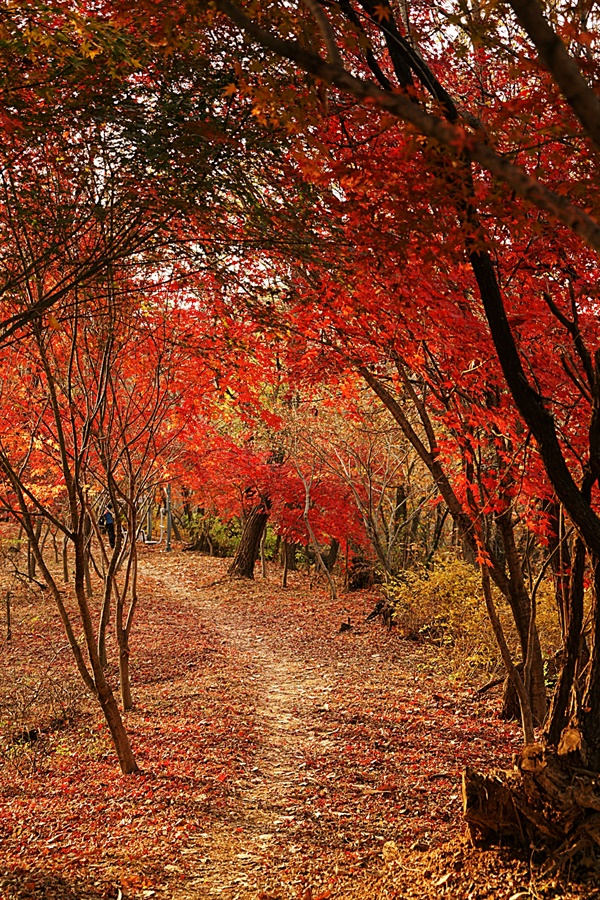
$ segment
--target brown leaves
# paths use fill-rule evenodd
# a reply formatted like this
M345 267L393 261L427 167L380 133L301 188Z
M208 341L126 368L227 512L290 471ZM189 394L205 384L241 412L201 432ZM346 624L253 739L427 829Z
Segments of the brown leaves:
M25 858L31 871L37 865L66 883L79 883L79 895L129 899L144 896L204 897L217 884L225 899L326 900L342 892L345 898L382 865L382 845L394 841L400 854L418 838L426 845L453 834L459 813L456 782L464 761L481 764L497 752L498 731L469 702L431 671L427 648L413 646L375 624L360 625L373 602L352 594L335 603L296 574L284 593L274 580L250 584L220 580L227 562L149 549L143 552L138 626L134 630L131 663L138 708L128 715L128 726L144 775L133 780L118 777L106 732L89 712L57 736L43 778L28 777L18 795L4 793L7 827L0 831L0 850L10 872ZM35 626L49 641L60 623L44 620ZM351 615L354 631L338 634L340 617ZM15 873L13 882L23 892L23 876ZM512 729L502 726L500 741L508 738ZM2 774L2 790L15 773Z

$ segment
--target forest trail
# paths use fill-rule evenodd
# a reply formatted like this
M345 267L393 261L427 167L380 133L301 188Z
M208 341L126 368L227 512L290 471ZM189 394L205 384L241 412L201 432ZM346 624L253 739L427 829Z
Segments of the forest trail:
M462 836L459 788L463 767L509 763L519 730L496 720L497 697L478 699L471 686L458 687L449 680L438 648L409 641L365 619L376 598L350 593L335 601L298 574L283 591L275 569L266 581L242 582L225 579L226 562L181 552L165 553L159 548L141 548L138 612L132 636L131 661L135 708L125 719L143 775L122 778L102 720L77 681L69 655L55 650L65 644L56 613L33 592L14 599L12 645L3 647L2 691L23 698L28 683L35 698L41 697L37 673L42 664L47 695L67 698L71 713L60 729L36 720L42 737L33 744L12 745L0 763L0 900L391 900L440 897L505 900L518 896L593 897L595 892L531 894L528 860L516 864L504 851L472 851ZM349 618L352 630L339 631Z
M173 587L173 575L162 573L159 577L164 590L183 595L216 634L224 655L234 657L236 668L242 667L254 689L253 717L259 739L251 768L237 786L239 806L234 819L212 830L208 839L202 835L196 846L206 871L203 883L196 885L208 895L227 897L249 896L248 891L260 892L261 877L273 870L286 868L286 854L293 857L302 851L299 845L286 839L293 832L298 806L294 801L294 792L308 785L310 777L306 772L306 759L326 756L332 744L324 734L314 711L328 711L336 659L307 659L306 651L300 657L289 638L289 626L272 630L273 618L260 615L265 585L250 586L242 582L230 582L225 579L198 587L193 557L182 557L190 560L191 577L182 579L181 562L177 563L177 587ZM312 893L310 880L299 876L291 881L303 884L305 892ZM304 632L306 626L300 621L290 627L297 632ZM226 564L215 560L212 568L222 572ZM181 897L189 896L184 888ZM258 596L257 608L252 608Z
M421 853L460 832L458 781L463 763L484 764L492 749L488 744L489 710L478 708L488 722L472 721L472 698L462 698L469 708L462 722L459 697L443 693L450 685L432 670L427 652L388 633L379 623L364 625L375 599L349 595L333 602L322 588L311 595L300 577L285 591L271 581L251 584L214 577L215 569L223 573L226 562L209 561L210 582L198 583L197 558L183 556L178 561L161 559L160 581L163 589L182 597L214 631L224 655L252 688L256 746L251 765L236 782L232 816L190 843L202 861L203 879L197 878L198 896L283 898L350 897L360 886L366 871L378 870L384 858L403 845ZM439 708L449 732L436 735L431 706ZM459 747L461 729L470 730L465 746ZM352 630L340 632L341 622L351 620ZM414 884L414 896L423 896L423 888ZM177 896L188 897L189 885Z
M327 673L316 673L290 654L289 647L281 644L281 634L257 629L256 618L250 619L245 608L235 603L237 591L244 592L244 585L237 583L196 587L194 577L182 584L179 570L177 591L183 592L205 622L212 626L226 655L234 655L237 666L243 666L256 692L253 713L260 740L251 769L237 787L240 804L235 819L211 831L209 840L200 838L198 849L200 857L207 862L204 883L199 885L209 895L237 897L249 890L258 891L261 871L272 847L276 845L278 832L284 831L294 819L297 808L291 801L298 782L306 784L302 771L306 754L327 753L327 739L318 736L311 727L310 718L314 708L323 708L331 690ZM170 576L161 576L163 587L171 582Z

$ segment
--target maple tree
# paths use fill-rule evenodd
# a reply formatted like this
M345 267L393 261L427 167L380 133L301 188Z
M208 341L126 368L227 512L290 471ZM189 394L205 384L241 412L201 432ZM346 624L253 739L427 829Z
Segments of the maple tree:
M595 558L600 548L600 527L596 509L598 376L594 359L597 331L594 309L596 260L592 252L599 248L595 169L589 165L597 144L598 100L585 78L594 74L595 22L566 15L552 22L535 1L511 4L526 37L493 10L475 15L438 10L446 26L429 19L429 6L411 8L411 22L398 20L392 5L307 3L299 12L273 4L257 23L251 2L245 10L225 0L215 5L262 47L363 104L373 147L394 131L395 161L416 176L403 196L407 210L424 218L418 238L427 237L432 268L440 273L466 259L470 269L457 293L446 291L431 300L425 321L419 297L414 304L414 323L459 342L458 322L463 304L476 322L473 295L476 290L487 324L480 339L490 346L490 338L515 405L534 436L549 482L581 535L598 578ZM549 729L551 741L595 771L600 761L599 642L600 617L596 611L591 638L591 658L582 703L568 708L582 626L582 545L574 571L564 664ZM478 534L484 589L492 620L496 616L488 586L489 557ZM473 111L451 95L465 95L475 72L473 97L485 96ZM527 64L519 93L509 89L516 59ZM336 165L324 153L321 181L330 180ZM526 706L523 681L507 657L510 672ZM398 228L403 216L386 212L380 221ZM535 102L541 90L553 98L541 111ZM540 55L541 66L531 59L527 37ZM394 130L388 116L406 122L409 128ZM308 44L295 38L306 27L312 36ZM483 76L483 65L492 65L495 82ZM526 740L533 740L533 730L524 713ZM389 172L389 159L382 155L379 165ZM352 121L351 111L343 110L343 122ZM586 191L585 209L577 202ZM442 191L432 203L432 190ZM322 44L326 57L315 52Z
M25 415L16 436L9 416L4 419L0 460L3 484L2 508L17 520L25 532L44 578L59 612L80 674L87 688L96 695L112 734L122 771L128 773L137 771L137 765L115 699L98 655L92 616L85 588L85 557L87 502L84 471L90 448L90 428L103 384L87 385L86 399L80 412L75 408L77 392L71 365L76 347L72 333L66 349L66 377L64 381L56 369L55 345L38 325L33 334L30 348L23 342L5 352L4 363L17 375L11 383L3 383L3 401L14 411L30 411L30 429L25 432ZM49 569L41 549L40 534L35 525L41 516L50 521L74 547L74 590L77 610L89 663L73 624L74 611L69 609L56 580Z
M106 674L105 636L113 602L123 709L133 707L129 674L130 638L137 601L137 545L144 498L154 486L165 481L195 430L198 396L188 403L191 356L182 337L191 339L188 297L182 309L172 285L145 284L141 277L113 268L108 284L96 283L94 295L79 294L54 314L50 326L38 319L27 336L3 348L3 403L8 412L3 419L0 458L3 480L2 508L23 527L44 578L57 605L80 673L87 687L97 696L110 728L123 772L135 772L137 768ZM43 552L40 522L47 522L60 532L73 551L75 609L66 601ZM90 563L99 568L92 552L94 534L103 584L103 595L96 629L91 594ZM98 525L109 501L117 527L110 550L106 548ZM195 388L201 385L198 357L194 358ZM75 620L83 630L83 644L76 634Z
M565 644L564 663L544 736L552 765L575 759L595 772L600 766L600 619L596 598L585 689L574 692L582 659L586 565L600 591L598 493L599 386L597 301L598 187L594 163L598 140L598 101L587 81L595 76L596 20L558 7L546 15L534 0L513 0L514 19L498 9L362 2L239 5L218 0L204 8L109 2L74 13L67 5L32 4L25 14L8 7L0 48L11 70L2 85L9 113L0 123L7 138L1 217L5 282L2 336L10 354L41 352L60 340L62 316L105 288L123 262L145 271L145 291L126 277L118 285L144 311L148 286L168 271L187 284L189 310L196 318L194 345L211 344L209 366L199 378L179 357L177 364L198 395L212 384L235 405L246 425L258 410L256 384L275 383L283 355L291 383L312 384L359 372L414 447L482 568L484 596L522 706L525 739L530 744L545 711L542 659L535 624L535 589L527 590L518 545L519 529L551 547L545 565L553 565ZM292 434L286 464L274 462L267 442L259 453L229 448L241 460L236 492L246 497L246 528L232 570L250 576L268 516L289 539L307 535L318 557L324 538L344 539L326 521L328 511L348 510L350 501L324 460ZM139 494L155 477L141 474L123 414L139 415L128 381L151 371L139 346L134 354L142 372L123 370L123 381L108 381L115 403L114 432L124 448L103 455L102 435L87 447L101 460L97 477L116 505L123 503L131 536L137 529ZM32 546L39 540L27 492L14 476L16 459L38 464L37 434L28 449L7 432L4 460ZM513 665L496 612L489 576L509 599L519 636L524 674ZM77 591L83 582L90 533L81 498L69 498L72 533L77 533ZM62 491L49 455L40 460L35 482ZM120 600L118 627L125 685L129 629ZM57 435L75 418L72 409L51 403ZM579 532L571 551L564 541L563 510ZM152 438L141 455L149 464L161 444ZM105 610L113 590L111 573L106 582ZM135 555L128 570L135 585Z
M193 489L204 511L211 510L224 521L240 519L242 534L229 569L234 577L253 578L262 537L269 521L277 536L288 546L299 545L309 546L317 558L326 544L333 542L346 545L351 539L358 543L366 541L366 535L361 528L351 495L342 479L318 462L318 455L298 439L299 423L288 407L277 415L269 412L267 425L257 409L255 421L246 424L245 441L237 443L231 436L235 429L230 421L231 433L227 437L213 432L201 446L188 451L188 470L181 473L189 488ZM253 424L253 430L247 431L248 424Z

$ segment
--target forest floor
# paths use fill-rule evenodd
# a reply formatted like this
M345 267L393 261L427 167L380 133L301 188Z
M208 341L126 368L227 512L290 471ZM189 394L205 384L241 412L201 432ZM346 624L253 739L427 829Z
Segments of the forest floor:
M142 775L121 777L103 722L78 685L55 611L39 590L13 591L11 642L3 640L0 667L0 899L33 898L64 900L214 900L400 900L404 898L477 898L600 897L600 890L589 884L565 886L541 875L530 859L516 859L507 851L471 848L461 824L460 777L464 767L508 766L519 739L518 728L497 720L498 695L478 697L473 686L456 688L439 665L439 649L408 641L365 618L375 604L373 594L346 594L336 601L298 575L282 590L275 570L267 581L233 582L225 578L226 562L187 553L142 549L140 603L132 639L132 669L136 708L125 717ZM339 631L349 618L352 630Z

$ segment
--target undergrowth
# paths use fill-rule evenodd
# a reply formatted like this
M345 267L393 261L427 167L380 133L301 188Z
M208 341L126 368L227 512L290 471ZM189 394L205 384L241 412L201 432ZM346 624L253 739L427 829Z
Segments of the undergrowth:
M455 558L446 558L438 561L430 571L423 568L404 572L386 587L386 594L393 608L393 621L402 636L409 639L426 642L438 647L440 665L456 680L461 681L495 676L503 673L502 661L489 620L482 593L481 576L471 564ZM537 596L537 622L543 649L546 657L552 657L560 646L560 633L555 605L550 586L542 585ZM499 591L495 589L494 597L507 639L517 658L518 639L509 608Z

